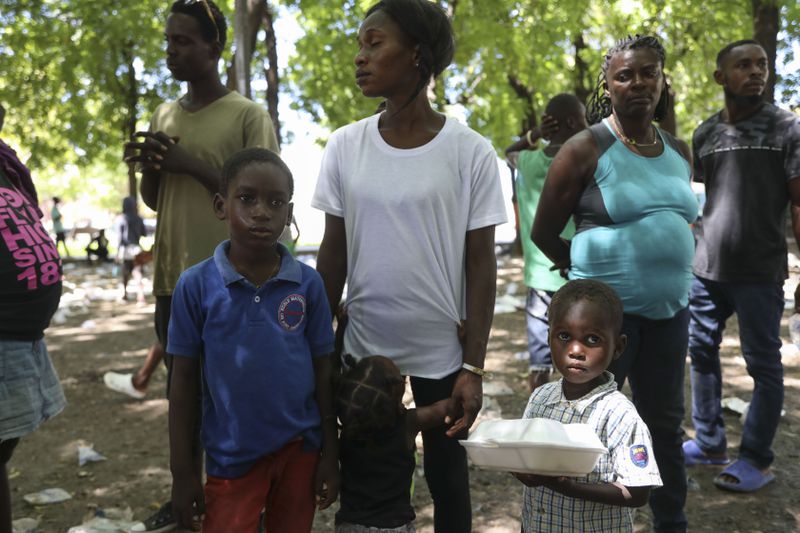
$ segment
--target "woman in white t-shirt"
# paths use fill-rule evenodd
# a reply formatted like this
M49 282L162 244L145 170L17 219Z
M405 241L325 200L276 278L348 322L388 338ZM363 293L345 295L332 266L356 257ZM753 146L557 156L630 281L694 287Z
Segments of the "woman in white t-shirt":
M471 531L471 518L466 457L456 438L463 438L481 406L483 364L493 311L496 276L494 226L506 221L496 155L490 144L477 133L434 110L427 97L427 85L451 63L454 47L452 28L444 11L428 0L384 0L370 8L358 34L359 50L355 58L356 82L365 96L383 98L387 104L382 112L335 131L326 148L312 205L326 212L326 227L316 266L324 280L332 308L336 309L346 280L349 286L345 305L349 321L343 348L357 359L372 355L390 356L404 375L409 375L417 407L451 397L449 427L423 432L425 473L434 502L436 531Z

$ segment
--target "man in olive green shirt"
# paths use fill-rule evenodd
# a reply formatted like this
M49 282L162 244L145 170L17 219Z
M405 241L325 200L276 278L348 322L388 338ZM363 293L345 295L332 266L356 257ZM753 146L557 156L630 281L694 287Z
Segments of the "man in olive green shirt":
M219 76L218 63L225 43L227 27L224 17L213 1L189 2L178 0L171 6L165 29L167 65L175 80L187 83L187 91L178 101L162 103L152 115L149 131L135 134L141 140L125 145L131 155L125 161L138 163L142 171L141 193L144 203L157 212L157 226L155 235L153 292L156 297L155 322L156 332L161 345L166 347L172 294L180 274L189 267L211 256L217 244L228 237L226 225L215 217L212 207L212 197L219 190L220 171L225 160L242 149L258 146L278 152L277 137L266 109L224 87ZM168 503L154 515L137 526L137 531L167 531L174 523ZM202 470L202 453L198 447L195 459L198 478ZM168 372L167 388L169 393L171 356L165 355Z

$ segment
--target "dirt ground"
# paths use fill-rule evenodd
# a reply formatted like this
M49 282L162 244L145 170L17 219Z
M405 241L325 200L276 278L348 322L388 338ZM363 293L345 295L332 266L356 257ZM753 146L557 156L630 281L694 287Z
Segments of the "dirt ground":
M135 519L143 519L169 497L170 477L168 466L167 403L164 398L165 370L158 369L145 400L136 401L106 389L101 378L106 371L132 372L139 367L154 336L152 325L153 304L142 307L120 301L110 266L90 267L75 262L64 270L70 314L48 330L46 340L69 403L64 412L21 441L10 464L13 518L31 517L39 520L38 532L64 532L102 510L130 508ZM711 482L719 467L693 467L689 473L694 482L686 505L692 531L763 532L800 531L800 452L797 447L800 421L800 355L785 356L786 410L775 443L775 482L753 496L721 492ZM524 313L518 311L495 316L486 365L493 375L486 381L507 384L514 394L492 397L493 412L501 411L504 418L519 418L527 401L526 364L513 356L526 348ZM521 487L510 475L471 468L471 483L475 532L518 532L521 509ZM731 321L724 340L724 396L736 396L748 402L753 387L740 355L736 324ZM419 532L432 532L432 508L422 474L418 471L415 499ZM43 506L31 506L23 500L23 495L58 486L73 495L69 501ZM504 294L509 283L517 284L516 295L522 296L521 259L502 259L498 292ZM736 457L741 428L738 414L726 414L731 456ZM90 444L108 460L78 466L77 446ZM333 510L317 514L314 531L332 532ZM650 531L650 513L645 509L637 513L637 531ZM685 427L691 436L691 423L687 415ZM781 328L787 343L786 319ZM690 392L687 378L686 397L689 402Z

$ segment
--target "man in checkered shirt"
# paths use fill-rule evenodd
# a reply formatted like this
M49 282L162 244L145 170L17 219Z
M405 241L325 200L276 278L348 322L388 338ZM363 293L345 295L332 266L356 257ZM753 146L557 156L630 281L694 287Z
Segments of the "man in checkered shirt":
M532 474L514 474L525 486L523 498L523 532L633 532L633 508L646 505L651 488L663 485L653 456L649 431L632 404L617 388L612 374L606 371L609 363L623 352L627 338L621 334L622 318L622 305L618 297L609 286L595 280L572 280L553 295L549 315L550 332L548 338L554 364L564 378L536 389L530 399L523 418L545 418L565 423L582 423L590 425L608 450L590 473L582 477L557 477Z

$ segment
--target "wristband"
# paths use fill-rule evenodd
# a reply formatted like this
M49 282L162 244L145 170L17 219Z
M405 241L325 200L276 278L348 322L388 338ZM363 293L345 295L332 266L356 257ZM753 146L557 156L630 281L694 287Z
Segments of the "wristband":
M531 136L532 130L528 130L526 134L526 138L527 142L530 147L534 147L536 142L532 141Z
M462 365L462 369L466 370L481 377L485 376L486 375L486 371L482 368L477 367L469 364L467 363L463 363Z

